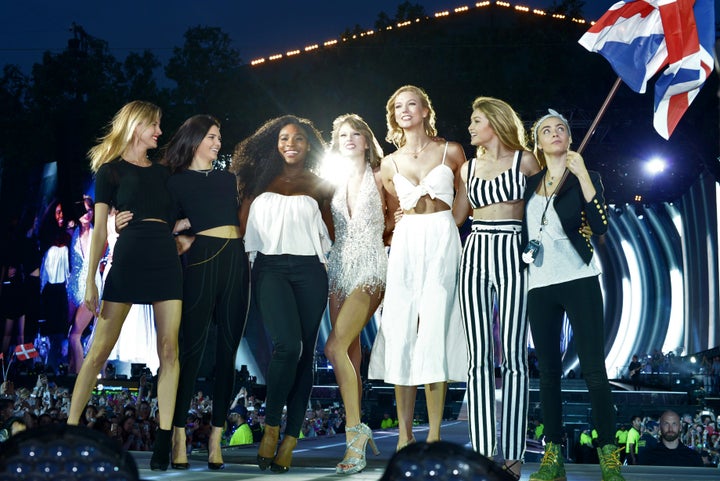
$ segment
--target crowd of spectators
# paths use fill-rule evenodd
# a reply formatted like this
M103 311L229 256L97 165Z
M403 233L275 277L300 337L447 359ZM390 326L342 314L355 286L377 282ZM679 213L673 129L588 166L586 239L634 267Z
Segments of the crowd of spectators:
M151 451L157 426L157 400L154 396L151 382L142 374L137 389L113 389L107 387L94 391L80 424L100 431L117 440L128 451ZM31 389L20 387L16 389L11 381L3 383L0 392L0 442L7 440L11 435L23 430L47 424L66 422L69 408L70 390L49 381L46 374L42 373L37 376L36 385ZM243 386L238 392L229 409L222 445L229 446L256 443L262 438L265 420L264 402ZM211 429L212 399L199 390L191 401L188 411L186 429L188 454L195 450L206 450ZM345 417L343 408L336 405L325 409L318 402L313 409L308 409L301 436L306 438L344 433L345 427Z
M152 384L143 374L136 389L100 389L94 392L80 424L104 433L118 441L124 449L132 451L147 451L152 449L157 423L157 400L153 395ZM33 388L20 387L16 389L10 381L4 382L0 388L0 442L6 441L11 435L25 429L66 421L70 398L69 389L49 381L46 374L40 373ZM720 465L720 433L714 412L703 407L694 414L678 415L677 440L683 453L686 447L694 455L687 459L701 459L702 465L716 467ZM655 464L649 451L665 441L666 445L674 443L672 428L669 436L662 428L663 418L667 413L659 417L634 416L618 428L615 441L625 450L625 462L629 464ZM257 443L262 437L265 417L264 403L245 387L241 387L231 405L223 438L223 446L230 446ZM199 390L189 405L186 427L188 452L206 450L211 427L212 399ZM345 419L343 407L336 403L327 408L317 403L307 411L301 434L305 438L345 433ZM589 425L579 436L577 448L578 462L594 462L580 456L586 443L588 452L594 451L595 436ZM542 420L530 418L528 428L528 439L543 440ZM386 411L379 427L386 429L396 427L398 421Z

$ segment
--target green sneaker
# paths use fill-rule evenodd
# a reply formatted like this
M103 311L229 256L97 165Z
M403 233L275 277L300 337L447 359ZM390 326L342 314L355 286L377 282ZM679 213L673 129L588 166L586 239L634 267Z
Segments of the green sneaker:
M560 450L560 445L553 443L547 443L545 447L545 453L542 459L539 471L530 475L529 480L532 481L567 481L562 454Z
M620 471L622 463L620 458L620 454L624 449L611 444L609 444L597 449L599 457L599 462L602 474L602 481L625 481L625 480Z

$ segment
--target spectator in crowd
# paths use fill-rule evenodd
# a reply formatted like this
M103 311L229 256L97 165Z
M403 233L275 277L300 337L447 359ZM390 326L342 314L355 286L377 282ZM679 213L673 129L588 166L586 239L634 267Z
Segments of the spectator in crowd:
M381 428L384 429L389 429L395 427L399 424L397 420L392 418L389 412L385 412L383 415L383 418L381 422Z
M659 423L654 420L647 420L640 438L638 454L638 459L642 459L647 450L655 448L658 444L659 428Z
M230 412L230 419L232 420L234 431L230 439L229 445L231 446L252 444L254 442L253 438L253 434L251 429L247 422L248 410L243 406L237 406Z
M673 411L665 411L659 419L660 429L660 439L656 447L652 449L648 449L640 460L641 464L661 466L691 466L702 467L704 464L701 455L696 451L691 449L682 443L679 439L682 425L678 414Z
M638 464L637 455L638 457L639 446L642 429L642 417L636 415L631 418L631 428L627 431L627 435L625 449L627 464Z

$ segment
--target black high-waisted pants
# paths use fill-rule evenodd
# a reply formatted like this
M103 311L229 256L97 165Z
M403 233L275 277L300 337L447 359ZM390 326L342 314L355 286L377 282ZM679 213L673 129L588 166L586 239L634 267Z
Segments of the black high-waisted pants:
M206 345L211 322L215 322L217 327L217 345L214 353L215 363L213 390L212 426L223 427L229 406L234 393L235 363L236 354L245 328L249 302L249 266L242 239L227 239L198 235L186 255L187 262L184 270L182 319L180 329L180 374L173 425L177 427L184 427L195 387L195 383Z
M287 421L285 434L295 437L299 436L313 384L312 362L320 323L327 304L328 280L326 269L317 256L271 255L258 254L253 267L253 293L256 304L273 344L273 351L266 378L267 389L266 404L266 425L280 426L283 407L287 405Z

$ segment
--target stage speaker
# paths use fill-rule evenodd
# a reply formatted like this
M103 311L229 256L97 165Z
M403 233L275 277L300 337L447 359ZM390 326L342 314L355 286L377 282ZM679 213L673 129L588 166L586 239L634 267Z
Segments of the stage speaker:
M0 449L0 481L32 480L37 481L47 480L58 481L139 481L139 473L135 461L115 440L103 433L84 427L61 424L54 424L25 431L11 437Z

